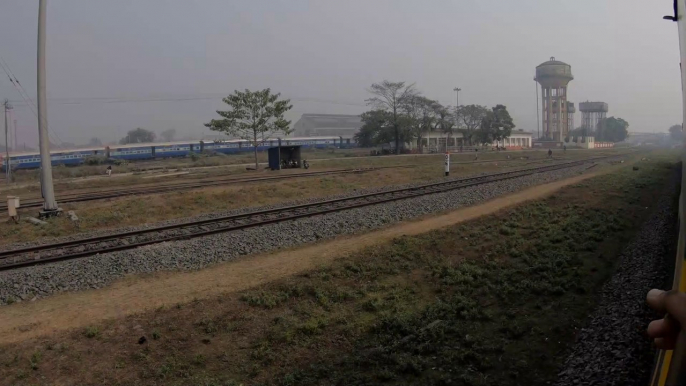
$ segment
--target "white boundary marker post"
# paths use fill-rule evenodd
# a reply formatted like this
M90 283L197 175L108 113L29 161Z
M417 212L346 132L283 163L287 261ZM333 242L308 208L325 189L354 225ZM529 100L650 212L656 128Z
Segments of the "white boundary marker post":
M450 168L450 153L447 151L446 151L444 160L445 172L445 176L449 176Z

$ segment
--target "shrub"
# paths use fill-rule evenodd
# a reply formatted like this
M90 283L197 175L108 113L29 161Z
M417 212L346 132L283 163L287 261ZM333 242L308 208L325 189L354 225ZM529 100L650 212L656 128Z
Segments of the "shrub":
M107 163L108 159L104 156L92 155L94 156L88 156L84 158L84 164L89 165L101 165Z
M92 338L97 337L100 333L98 328L94 326L90 326L88 327L87 327L84 333L87 338Z

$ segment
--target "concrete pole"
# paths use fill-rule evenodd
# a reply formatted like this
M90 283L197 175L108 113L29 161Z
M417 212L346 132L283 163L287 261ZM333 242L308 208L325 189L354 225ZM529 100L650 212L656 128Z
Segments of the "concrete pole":
M9 149L10 145L9 138L8 117L10 106L9 101L6 99L4 102L4 117L5 139L6 155L5 166L6 180L8 184L11 182L11 167Z
M534 78L535 84L536 98L537 118L537 136L539 140L540 138L540 119L539 104L538 87L538 83Z
M8 111L8 113L6 118L7 122L7 136L8 134L7 142L7 146L11 153L12 152L14 151L13 146L14 140L13 133L13 129L11 115Z
M455 126L456 130L459 124L458 116L459 102L459 91L461 91L461 89L457 87L456 87L452 90L456 92L456 109L455 120L456 118Z
M13 150L16 151L17 151L18 147L17 132L17 121L18 120L14 119L13 123L14 133L14 137L13 135L14 141Z
M550 98L550 89L546 87L546 88L541 89L543 92L543 98L541 98L541 102L543 111L543 123L541 127L541 134L543 137L547 137L550 130L548 116L549 111L548 108L548 98Z
M55 197L53 184L51 160L50 156L47 114L46 87L46 66L45 62L46 40L46 14L47 0L39 0L38 34L37 43L37 99L38 115L39 137L41 160L41 188L44 201L43 211L48 215L57 212L58 207Z
M567 89L565 85L564 94L565 96L563 113L564 117L564 134L565 138L570 135L569 134L570 129L569 126L569 102L567 96Z
M450 168L450 155L448 151L446 150L444 158L444 174L446 177L449 176Z
M544 118L543 133L546 138L550 137L551 121L551 88L547 87L543 90L545 95L543 99L544 107L545 111L544 112Z
M560 134L560 131L561 108L560 104L561 102L560 91L560 87L556 88L556 96L557 94L556 100L557 104L556 109L554 112L557 117L556 123L556 127L555 129L558 134L558 138Z
M546 93L550 91L549 90L548 88L542 88L542 91L543 95L541 101L542 105L543 123L542 121L541 133L543 137L546 137L548 133L548 118L547 113L548 115L547 104L547 98L548 98Z
M8 146L11 152L15 151L14 146L14 132L12 124L12 120L8 117L8 142L9 140Z
M558 117L557 121L558 133L559 137L558 139L559 141L563 141L563 126L562 117L563 119L562 112L562 101L564 100L561 93L562 93L562 88L558 88L557 94L558 94L557 100L558 112L557 117Z
M548 127L547 129L548 133L547 133L549 137L554 139L554 133L553 110L554 112L553 107L554 99L552 95L552 88L549 88L548 91Z

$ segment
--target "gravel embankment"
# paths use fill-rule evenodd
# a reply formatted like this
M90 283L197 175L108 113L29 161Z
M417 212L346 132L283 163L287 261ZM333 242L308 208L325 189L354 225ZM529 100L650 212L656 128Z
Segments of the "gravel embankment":
M104 236L124 232L140 230L161 226L177 224L186 222L203 220L248 213L262 210L275 209L284 207L318 202L327 199L345 198L357 195L375 193L396 189L407 188L426 184L426 182L417 183L387 186L382 187L354 190L336 195L332 195L324 197L318 197L294 200L256 207L247 207L202 214L196 216L165 220L159 222L142 224L137 226L120 227L115 229L103 229L93 230L72 235L59 237L48 237L33 241L8 244L0 246L0 251L11 250L38 245L49 244L67 241L80 240L100 236ZM444 181L456 180L489 174L491 173L477 173L471 175L447 178Z
M380 227L392 223L428 214L467 206L532 186L580 174L589 166L584 165L576 167L549 172L442 193L292 221L234 232L214 235L188 240L153 245L137 249L103 254L87 258L54 263L49 265L30 267L0 273L0 304L5 304L9 301L24 301L58 292L102 287L116 279L132 273L147 273L163 270L195 270L217 262L230 260L242 255L273 250L333 237L338 235L356 233ZM209 218L219 216L214 214L198 217Z
M615 275L604 286L600 294L599 305L590 318L586 327L579 331L576 342L559 375L556 386L586 385L647 385L650 379L655 352L650 339L644 333L649 322L657 315L646 306L645 297L649 289L669 286L674 257L673 249L677 235L677 204L673 199L678 193L679 176L675 175L673 183L659 199L657 208L654 213L642 227L637 236L622 252Z
M66 241L81 240L93 237L109 235L124 232L140 230L161 226L170 225L193 221L203 220L248 213L256 211L280 208L288 206L298 205L318 202L327 199L345 198L357 195L375 193L391 190L425 185L428 182L418 182L409 184L395 185L357 190L357 189L344 193L316 198L309 198L294 200L256 207L248 207L202 214L196 216L173 219L152 223L148 223L135 226L121 227L114 229L103 229L87 231L72 235L59 237L48 237L33 241L0 245L0 251L10 250L39 245L56 243ZM446 181L457 180L490 174L492 173L476 173L474 174L452 177L441 180ZM598 162L601 164L613 159Z

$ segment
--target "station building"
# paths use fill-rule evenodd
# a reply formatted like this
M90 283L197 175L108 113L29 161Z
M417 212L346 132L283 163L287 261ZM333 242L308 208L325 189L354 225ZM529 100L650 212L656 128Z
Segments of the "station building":
M458 151L462 148L469 146L461 133L453 133L427 132L422 139L422 144L423 152L433 152ZM487 144L477 144L473 143L472 146L502 147L510 149L526 149L532 147L532 133L521 130L513 130L510 136L502 140ZM409 149L417 149L417 141L413 141L407 144Z
M293 136L297 137L336 136L347 138L351 138L359 131L362 126L362 122L359 115L325 114L303 114L299 120L293 125Z
M327 114L303 114L293 127L293 135L297 137L338 136L351 139L359 131L363 124L359 115ZM469 146L461 133L444 133L436 131L432 131L424 134L422 138L422 152L435 152L456 151ZM521 130L513 130L511 136L501 141L488 144L471 144L476 146L503 147L513 149L532 148L532 133ZM413 140L405 144L406 148L419 152L417 141Z

